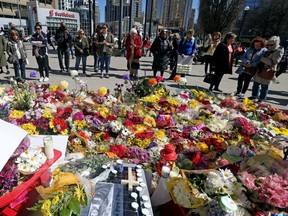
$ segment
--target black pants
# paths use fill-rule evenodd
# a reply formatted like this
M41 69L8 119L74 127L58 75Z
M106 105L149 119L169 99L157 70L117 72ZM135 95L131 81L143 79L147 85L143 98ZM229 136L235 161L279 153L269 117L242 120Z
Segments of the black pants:
M278 69L275 75L277 77L279 77L281 74L286 72L287 66L287 62L288 64L287 60L287 59L283 61L280 61L279 65L278 63Z
M172 66L172 69L171 68L170 66L170 70L172 70L171 76L170 74L169 80L170 79L174 79L174 78L177 74L177 66L178 58L178 54L173 57L175 58L173 63L175 64Z
M211 63L213 56L207 55L205 55L205 66L204 71L205 69L205 74L207 74L208 68L209 65L209 72L211 72Z
M215 71L215 77L214 82L210 84L210 86L209 90L212 90L214 86L214 89L219 89L219 85L222 79L224 74L222 73L224 72L219 71Z
M48 61L48 56L46 55L42 56L40 56L36 57L36 60L37 62L40 75L40 77L49 77ZM45 70L45 75L44 73Z
M59 65L61 70L64 70L63 61L63 54L65 58L65 65L67 72L69 69L70 59L68 58L70 58L69 54L70 56L70 52L69 48L65 49L58 49L60 48L57 49L58 53L58 57Z
M153 76L156 77L157 71L158 70L153 69ZM164 72L164 70L160 70L160 74L163 78Z
M243 72L243 73L238 76L238 79L237 90L236 94L241 94L239 93L245 94L249 86L251 80L253 76Z

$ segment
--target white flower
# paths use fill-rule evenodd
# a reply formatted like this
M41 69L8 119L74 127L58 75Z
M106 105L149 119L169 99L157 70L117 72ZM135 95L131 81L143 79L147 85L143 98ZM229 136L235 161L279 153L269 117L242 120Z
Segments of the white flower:
M110 124L109 125L113 133L119 133L122 128L122 123L119 121L115 121L117 120L110 122Z
M181 77L178 82L180 86L181 85L186 85L187 83L187 79L183 77Z
M78 71L74 70L71 70L70 73L71 77L73 78L77 76L78 76Z
M224 180L224 181L229 180L231 182L236 182L237 180L233 174L230 170L226 168L225 170L221 169L220 170L221 175Z

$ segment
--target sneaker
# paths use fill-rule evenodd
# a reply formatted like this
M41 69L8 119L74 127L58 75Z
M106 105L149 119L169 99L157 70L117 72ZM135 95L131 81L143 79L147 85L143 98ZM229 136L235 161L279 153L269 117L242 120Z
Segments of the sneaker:
M281 82L275 78L273 78L273 83L278 84Z
M254 96L252 96L248 97L249 100L253 100L258 99Z
M44 77L40 77L39 82L43 82L44 81Z
M100 78L103 78L103 72L101 72Z
M241 94L238 94L239 99L244 99L245 97L243 93L239 93Z
M105 78L109 78L109 74L107 74L109 73L105 74Z
M214 91L220 92L224 92L223 91L217 88L214 88Z
M47 78L46 76L43 81L46 82L50 81L49 80L48 76Z
M61 73L65 72L64 71L64 69L62 69L58 72Z

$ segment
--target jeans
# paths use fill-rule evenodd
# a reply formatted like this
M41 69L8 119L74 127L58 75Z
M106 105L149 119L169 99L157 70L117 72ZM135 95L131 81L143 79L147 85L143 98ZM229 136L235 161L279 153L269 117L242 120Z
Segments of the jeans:
M99 57L96 51L94 51L93 55L94 53L94 69L96 72L99 68Z
M245 94L249 86L251 80L253 76L248 74L244 72L238 76L237 92L235 93L239 94L241 93ZM243 84L244 81L244 86Z
M82 59L82 61L83 69L82 67L83 73L86 73L86 68L87 56L81 55L80 56L76 56L75 70L77 70L78 72L79 68L79 67L81 59Z
M65 65L67 72L69 69L70 60L69 57L69 48L62 50L64 49L59 49L59 48L57 49L58 53L58 57L59 65L61 70L64 70L63 61L63 54L65 58Z
M20 68L21 72L21 78L26 79L25 68L26 70L26 61L22 59L19 59L19 63L20 64L16 63L13 64L15 73L15 77L18 78L20 77L19 70Z
M48 56L46 55L42 56L40 56L36 57L36 60L37 62L40 75L40 77L49 77L48 61ZM45 70L45 75L44 73Z
M268 89L269 85L261 84L257 82L254 81L253 87L252 90L252 96L258 98L259 94L259 90L260 91L260 95L259 99L261 100L265 100L267 96L268 92ZM260 88L261 86L261 90Z
M108 73L110 68L111 56L112 55L106 55L108 54L104 53L103 54L100 58L100 64L101 72L103 72L104 68L104 64L105 62L105 67L106 73Z

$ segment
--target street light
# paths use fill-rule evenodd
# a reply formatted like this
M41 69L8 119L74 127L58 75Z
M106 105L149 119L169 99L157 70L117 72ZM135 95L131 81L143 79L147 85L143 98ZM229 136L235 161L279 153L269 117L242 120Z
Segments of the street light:
M241 34L243 26L247 12L250 8L248 7L250 6L246 6L244 9L244 12L242 21L239 29L239 34L238 32L239 39L241 36Z

